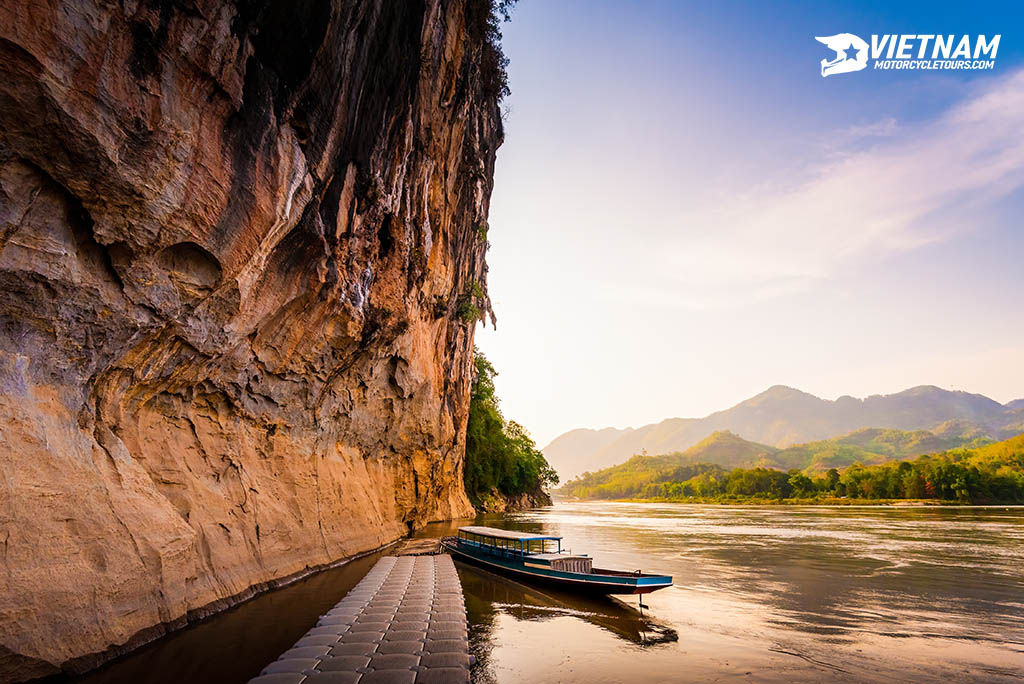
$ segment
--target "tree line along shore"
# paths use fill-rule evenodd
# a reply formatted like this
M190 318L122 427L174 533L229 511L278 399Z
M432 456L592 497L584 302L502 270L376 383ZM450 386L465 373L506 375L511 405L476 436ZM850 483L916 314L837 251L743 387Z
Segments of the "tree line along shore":
M810 473L796 469L784 470L758 466L729 468L710 463L681 463L682 455L636 456L625 463L593 473L587 473L559 489L561 495L583 499L632 500L703 503L796 504L875 504L898 503L1015 504L1024 503L1024 433L1010 439L974 448L962 447L910 459L867 465L856 463L843 468L830 468L820 473Z

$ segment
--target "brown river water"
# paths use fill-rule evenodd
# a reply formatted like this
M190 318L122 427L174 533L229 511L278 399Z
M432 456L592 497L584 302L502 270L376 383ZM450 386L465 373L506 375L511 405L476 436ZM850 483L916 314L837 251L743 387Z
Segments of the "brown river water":
M648 608L640 612L635 597L589 598L523 584L459 563L469 619L475 683L561 682L594 684L609 682L1024 682L1024 508L916 507L754 507L582 502L500 517L482 517L477 523L564 536L563 546L594 556L598 566L672 574L676 585L645 597ZM96 684L115 682L244 682L288 647L365 574L379 555L374 554L262 596L147 647L75 681ZM456 525L437 524L418 533L423 537L447 535Z

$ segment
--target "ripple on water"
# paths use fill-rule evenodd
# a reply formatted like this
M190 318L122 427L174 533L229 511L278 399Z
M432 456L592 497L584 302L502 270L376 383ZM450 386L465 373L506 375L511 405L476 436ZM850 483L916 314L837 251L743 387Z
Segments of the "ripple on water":
M1024 509L945 507L775 507L682 505L617 502L574 502L507 517L500 525L564 535L567 547L591 553L601 566L641 567L674 575L677 586L647 598L653 616L678 632L678 641L638 655L630 649L605 642L603 654L587 662L566 652L572 671L556 666L550 678L568 682L615 681L608 678L629 673L629 681L691 681L735 675L761 681L876 681L887 678L919 682L1024 681L1024 606L1017 597L1024 596ZM492 657L484 681L518 681L517 659L528 658L531 649L551 648L502 622L489 637L500 657ZM560 629L575 640L585 638L592 623L568 611ZM514 608L504 603L500 610L514 615Z

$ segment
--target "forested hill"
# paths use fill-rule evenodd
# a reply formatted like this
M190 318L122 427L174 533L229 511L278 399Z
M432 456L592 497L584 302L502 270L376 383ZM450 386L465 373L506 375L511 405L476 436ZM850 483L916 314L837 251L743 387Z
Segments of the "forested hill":
M838 438L812 442L782 449L745 440L728 431L716 432L686 451L652 456L646 454L635 456L622 464L584 475L561 488L563 493L584 498L624 498L643 495L648 484L683 480L710 469L723 471L733 468L767 468L782 472L797 470L813 476L832 468L845 468L854 464L872 465L960 448L974 448L993 443L966 424L944 424L934 431L905 431L875 428L858 430Z
M563 487L561 493L583 498L616 499L629 498L667 501L760 503L910 500L929 500L965 503L1024 503L1024 433L1008 440L974 448L962 447L910 460L892 461L875 465L865 465L859 462L843 469L831 468L815 477L795 469L788 471L762 467L728 469L713 464L680 462L685 454L636 457L624 464L574 480Z
M876 395L861 399L845 396L831 402L780 384L732 407L701 418L674 418L635 429L572 430L556 438L543 449L546 458L565 480L587 471L593 471L623 462L631 456L643 452L666 453L688 449L715 431L730 430L746 439L780 448L834 437L865 427L936 431L950 422L959 433L968 427L995 440L1008 438L1024 430L1024 399L1002 404L982 395L921 385L892 395Z

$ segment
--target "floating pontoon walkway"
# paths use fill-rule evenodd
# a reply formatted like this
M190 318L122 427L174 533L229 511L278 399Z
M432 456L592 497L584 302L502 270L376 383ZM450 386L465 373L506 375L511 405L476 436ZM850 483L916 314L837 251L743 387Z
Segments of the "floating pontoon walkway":
M461 585L451 558L447 555L383 557L356 587L352 590L289 650L263 670L250 684L415 684L419 683L468 684L470 671L466 615Z

